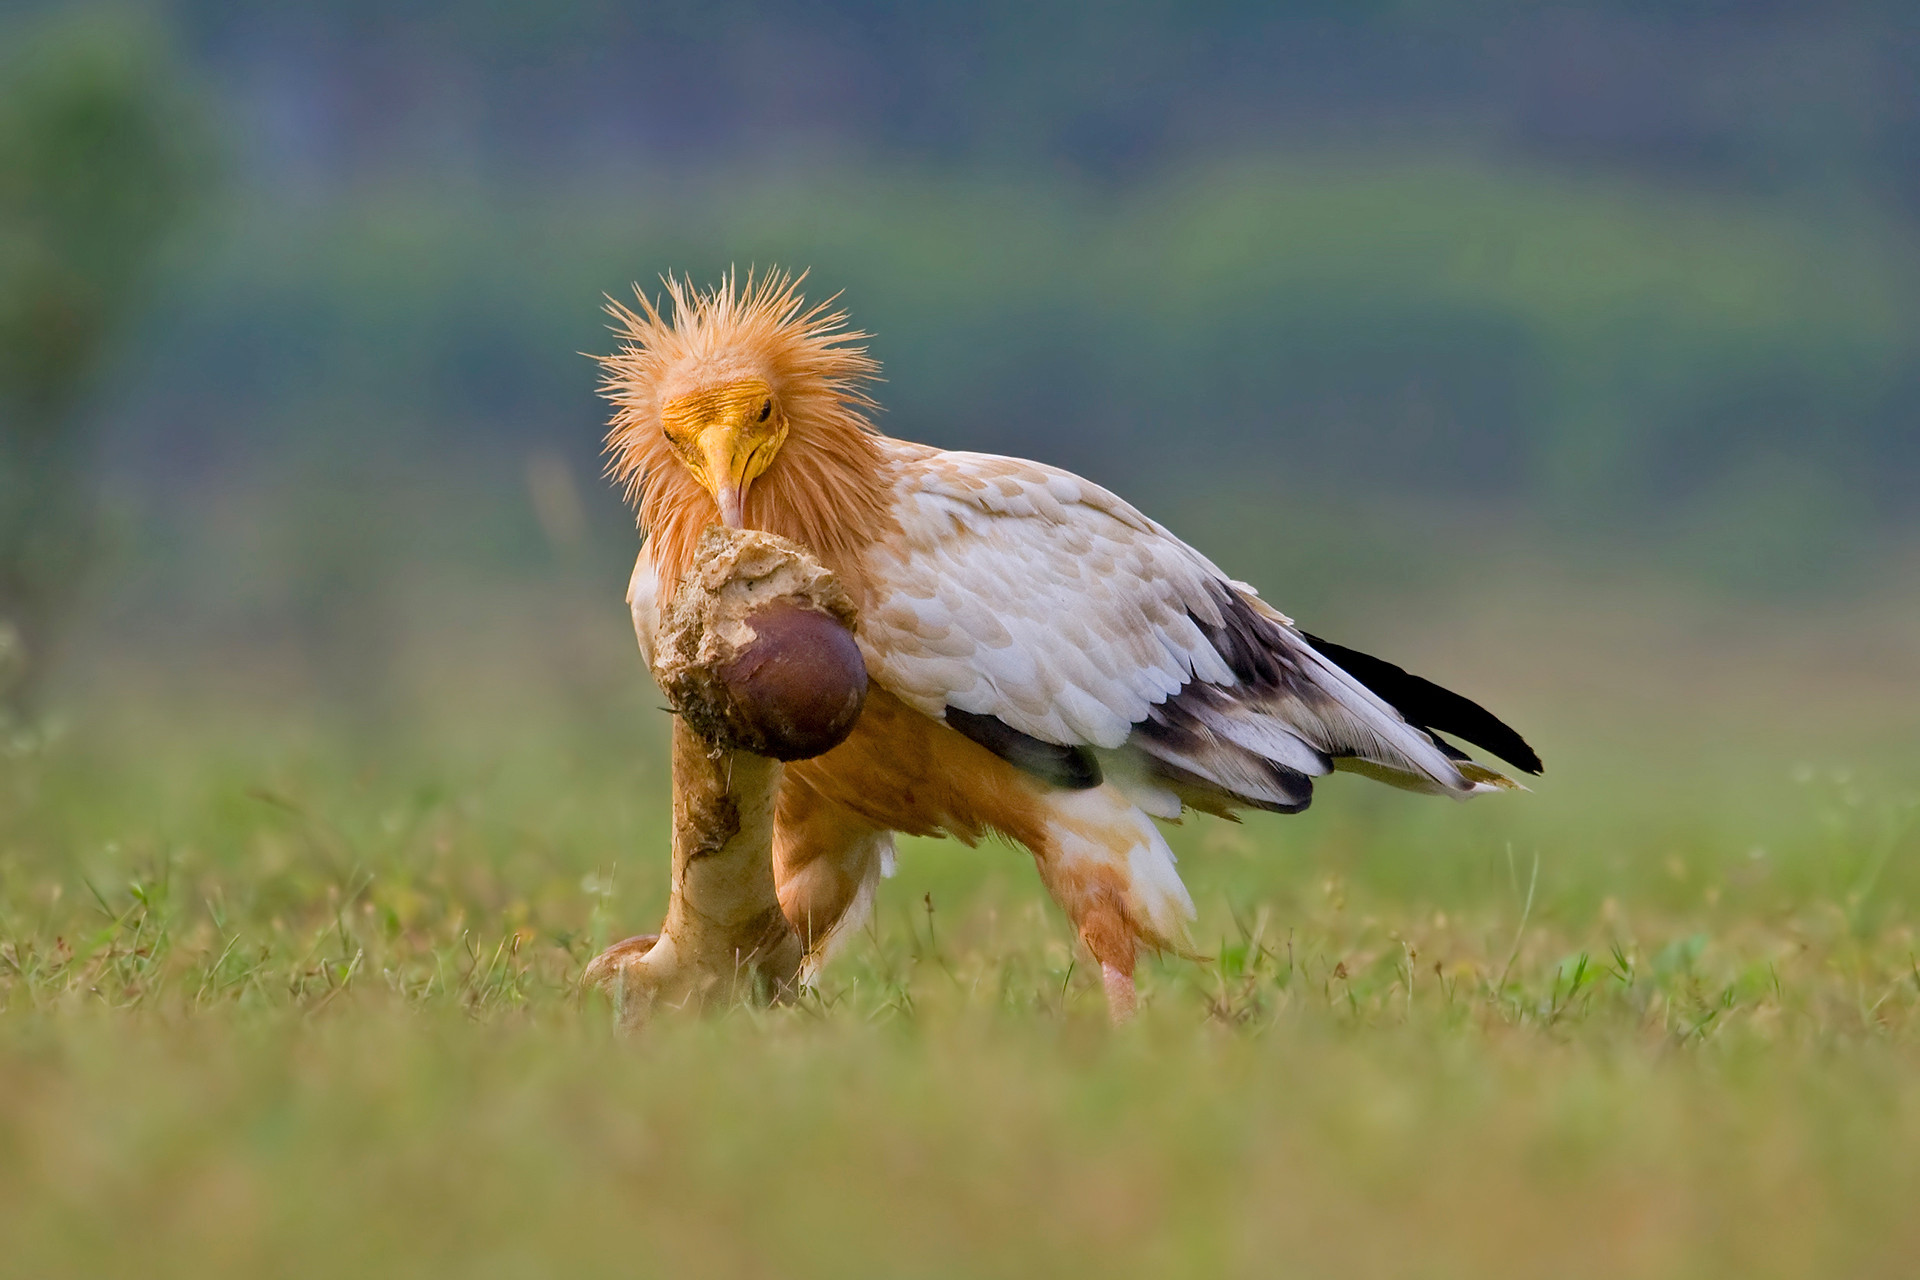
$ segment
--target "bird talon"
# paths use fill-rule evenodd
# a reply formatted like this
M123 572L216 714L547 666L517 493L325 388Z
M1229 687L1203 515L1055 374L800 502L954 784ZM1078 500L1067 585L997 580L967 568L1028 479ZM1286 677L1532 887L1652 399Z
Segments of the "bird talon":
M592 959L583 971L580 981L582 989L603 984L614 977L629 964L647 955L661 939L658 933L633 936L608 947Z

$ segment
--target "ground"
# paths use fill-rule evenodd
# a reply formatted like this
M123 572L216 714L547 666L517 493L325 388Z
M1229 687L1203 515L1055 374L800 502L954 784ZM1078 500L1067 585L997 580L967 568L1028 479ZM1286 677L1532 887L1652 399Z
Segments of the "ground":
M636 659L589 608L590 661L568 650L491 684L458 678L511 660L446 643L401 722L325 717L182 693L172 671L130 665L73 695L45 730L14 734L0 771L0 1256L20 1275L580 1274L1630 1277L1908 1275L1920 1250L1920 977L1912 911L1920 896L1920 748L1910 696L1920 659L1909 595L1840 612L1593 597L1456 602L1449 627L1404 629L1395 656L1425 645L1433 672L1500 699L1549 760L1534 793L1457 805L1336 779L1307 816L1189 823L1171 833L1201 911L1192 956L1147 964L1139 1021L1108 1028L1098 982L1015 850L910 842L872 920L799 1007L662 1021L627 1039L574 981L598 945L658 923L666 890L664 735Z

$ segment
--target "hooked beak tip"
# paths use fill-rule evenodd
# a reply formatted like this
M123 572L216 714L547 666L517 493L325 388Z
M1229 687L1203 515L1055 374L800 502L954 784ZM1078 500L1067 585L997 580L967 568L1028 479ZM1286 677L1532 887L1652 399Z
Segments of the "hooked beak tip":
M716 494L716 501L718 505L722 522L728 529L739 529L743 527L743 494L739 488L723 485Z

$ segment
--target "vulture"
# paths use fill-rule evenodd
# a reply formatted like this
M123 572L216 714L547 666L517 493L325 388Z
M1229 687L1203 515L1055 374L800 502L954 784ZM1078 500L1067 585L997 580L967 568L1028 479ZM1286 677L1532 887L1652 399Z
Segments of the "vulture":
M1292 814L1308 807L1316 779L1346 771L1419 792L1462 798L1518 785L1455 745L1468 742L1530 775L1542 762L1519 734L1476 703L1380 659L1314 636L1123 498L1070 472L1022 458L941 449L886 435L873 424L875 362L833 299L809 306L797 278L777 271L700 289L669 274L663 299L609 304L618 350L601 360L611 416L608 471L635 505L645 538L628 589L635 629L649 661L657 608L670 601L708 525L769 531L802 545L838 576L858 607L854 635L869 672L868 700L849 738L821 756L788 764L779 787L772 855L780 903L816 964L869 907L877 880L892 867L895 833L952 836L970 845L993 833L1022 845L1095 961L1114 1016L1132 1013L1135 961L1142 951L1180 950L1194 906L1156 821L1250 809Z

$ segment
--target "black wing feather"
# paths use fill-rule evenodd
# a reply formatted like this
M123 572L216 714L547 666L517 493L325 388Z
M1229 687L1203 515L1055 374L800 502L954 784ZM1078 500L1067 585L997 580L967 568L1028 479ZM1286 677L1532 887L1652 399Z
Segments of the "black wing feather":
M1318 651L1400 712L1408 722L1428 731L1447 732L1484 749L1526 773L1536 775L1543 773L1542 761L1520 734L1477 703L1386 661L1302 632L1302 637Z
M949 706L946 710L946 723L966 737L1022 770L1056 786L1069 789L1089 789L1101 785L1104 773L1090 748L1050 743L1023 733L993 715L971 713Z

